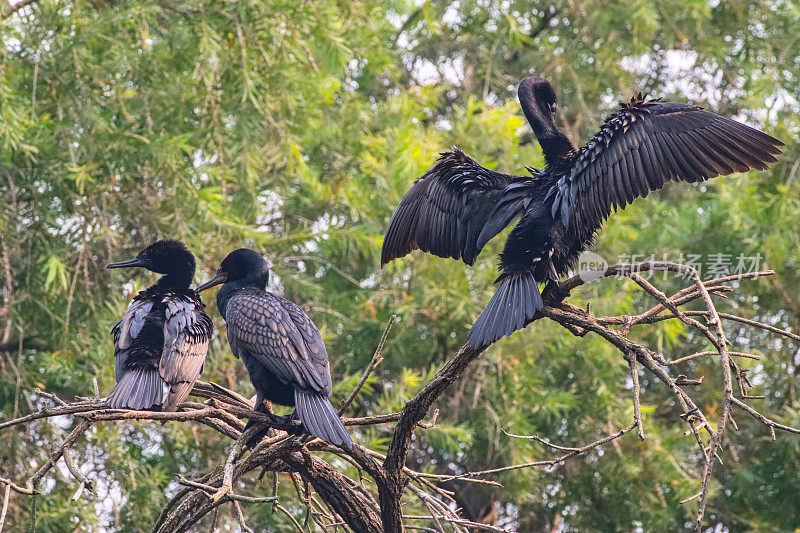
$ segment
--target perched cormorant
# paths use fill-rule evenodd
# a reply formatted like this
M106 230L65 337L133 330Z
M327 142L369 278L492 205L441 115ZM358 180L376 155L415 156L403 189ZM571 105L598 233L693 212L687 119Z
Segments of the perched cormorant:
M193 255L181 242L174 240L162 240L149 245L133 259L109 264L106 268L142 267L163 275L154 285L136 295L124 317L112 330L115 346L115 371L117 383L107 400L109 407L141 410L161 407L162 411L173 411L185 400L202 371L213 327L212 321L204 311L204 305L198 295L189 286L195 274L195 261Z
M556 95L550 83L541 77L524 78L518 88L519 102L542 148L546 164L545 169L528 169L532 176L509 176L484 168L458 149L443 154L436 165L418 179L402 199L389 224L382 249L381 266L418 248L441 257L452 257L471 265L486 243L504 229L517 216L522 217L509 236L500 257L499 287L470 332L469 344L483 347L523 327L544 304L537 284L546 282L547 298L562 299L569 294L559 286L559 276L568 272L578 257L591 242L609 214L671 181L700 182L720 175L766 169L768 163L774 163L782 142L753 128L690 105L636 97L605 121L599 132L583 147L576 150L555 124Z
M255 410L276 417L264 401L295 407L295 412L283 420L288 421L296 414L309 432L331 444L351 448L353 441L328 398L332 395L332 385L327 352L320 332L303 310L294 303L265 290L269 277L269 268L261 255L250 249L237 249L226 257L213 278L197 287L198 292L219 284L224 284L217 294L217 306L227 325L227 336L234 356L242 359L257 393ZM263 434L252 438L249 444L259 441ZM251 419L245 430L254 423Z

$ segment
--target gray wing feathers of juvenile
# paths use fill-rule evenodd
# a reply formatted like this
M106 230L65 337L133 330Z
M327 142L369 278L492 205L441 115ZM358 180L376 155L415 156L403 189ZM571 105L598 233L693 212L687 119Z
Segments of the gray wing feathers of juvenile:
M167 301L166 316L164 327L164 345L158 371L162 378L170 386L170 390L162 410L173 410L185 400L202 371L208 348L213 327L210 319L196 302L183 298L172 298Z

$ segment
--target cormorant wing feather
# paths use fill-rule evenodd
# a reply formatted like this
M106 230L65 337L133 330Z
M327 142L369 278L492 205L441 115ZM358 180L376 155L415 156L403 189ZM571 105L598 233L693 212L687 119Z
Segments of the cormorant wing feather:
M163 406L163 410L172 410L185 400L202 371L213 329L212 321L204 311L202 303L182 295L170 294L165 299L164 345L159 365L159 372L162 378L170 387L170 392Z
M579 151L570 170L547 194L553 196L552 213L555 220L560 217L564 225L599 225L614 210L624 207L638 197L644 197L651 191L661 189L667 181L699 182L718 176L755 169L765 170L769 163L775 163L782 142L758 130L691 105L644 99L640 96L623 105L620 111L609 118L590 142Z
M148 300L140 299L134 299L120 322L116 324L112 330L115 348L115 375L118 382L121 378L127 361L128 353L127 348L130 347L141 331L146 321L148 314L152 308L153 302Z
M327 397L333 393L327 353L321 333L301 308L292 302L270 293L255 289L244 289L237 292L228 302L226 310L226 320L229 342L236 357L252 356L283 381L299 388L325 393Z
M435 166L418 179L402 199L389 224L383 243L381 258L382 266L394 259L405 256L416 248L441 257L460 258L467 264L472 264L483 246L477 243L481 233L507 185L521 178L500 173L484 168L457 148L449 152L443 153Z

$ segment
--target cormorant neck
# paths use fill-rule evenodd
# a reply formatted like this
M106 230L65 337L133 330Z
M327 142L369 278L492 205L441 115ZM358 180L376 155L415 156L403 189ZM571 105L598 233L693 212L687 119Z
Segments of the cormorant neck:
M559 162L569 157L574 150L574 148L569 140L557 127L553 119L552 114L543 112L537 102L525 98L519 101L526 117L532 128L542 149L547 165L551 165Z
M170 273L164 275L157 281L156 286L164 290L171 289L187 289L190 285L194 276L194 269L184 271Z
M268 271L263 272L265 273L249 276L239 280L231 281L224 283L217 294L217 305L220 313L225 319L227 305L231 298L240 290L250 288L265 290L268 280Z

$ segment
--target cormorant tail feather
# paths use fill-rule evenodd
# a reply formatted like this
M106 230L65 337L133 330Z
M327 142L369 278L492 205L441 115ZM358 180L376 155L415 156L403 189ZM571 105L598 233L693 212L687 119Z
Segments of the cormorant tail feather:
M327 398L318 392L309 390L295 389L296 413L309 433L331 444L351 449L353 443L352 439L336 411Z
M163 403L166 387L157 367L145 366L134 366L125 370L121 378L107 399L108 406L115 409L125 409L144 410L159 406Z
M500 277L500 284L493 296L471 329L469 336L468 344L477 347L483 347L488 346L503 337L523 328L543 306L542 298L534 276L534 270L528 270L505 273Z

